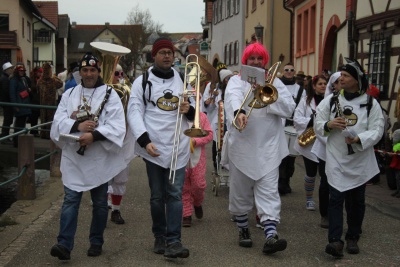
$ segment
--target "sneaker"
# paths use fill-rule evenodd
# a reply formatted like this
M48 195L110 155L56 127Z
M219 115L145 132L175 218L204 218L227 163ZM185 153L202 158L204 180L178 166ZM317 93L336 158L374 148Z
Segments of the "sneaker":
M256 215L256 227L262 229L264 229L264 226L261 224L260 219L258 215Z
M56 257L60 260L69 260L71 259L70 255L70 251L65 247L61 245L57 244L52 247L50 252L51 256Z
M185 216L187 217L183 217L182 224L183 227L191 227L192 219L192 217L190 216Z
M155 240L154 245L153 252L157 254L164 254L165 252L165 238L163 237L157 237Z
M239 246L244 247L252 247L252 242L249 229L247 228L240 228L239 231Z
M359 252L359 248L357 242L359 241L356 239L347 239L346 250L349 254L358 254Z
M195 215L197 219L202 219L203 217L203 210L201 205L197 207L195 205L194 207Z
M113 212L112 210L111 217L111 221L115 223L116 224L124 224L125 222L121 215L121 214L119 210L114 210Z
M267 238L263 248L263 253L268 254L272 254L276 252L285 250L287 246L287 241L284 239L279 239L278 234L277 236L276 234L271 237Z
M307 201L306 204L306 209L310 211L315 211L315 202L313 201Z
M320 225L321 227L326 229L329 228L329 220L327 216L323 216L325 217L321 217L321 221Z
M343 242L341 241L337 241L335 242L331 242L326 246L325 251L326 253L331 255L335 257L336 258L342 258L343 256Z
M87 256L94 257L100 256L102 253L102 245L91 244L91 245L87 252Z
M181 243L180 242L176 242L171 244L170 244L166 247L164 255L164 257L171 258L185 258L189 257L189 251L187 248L183 247Z

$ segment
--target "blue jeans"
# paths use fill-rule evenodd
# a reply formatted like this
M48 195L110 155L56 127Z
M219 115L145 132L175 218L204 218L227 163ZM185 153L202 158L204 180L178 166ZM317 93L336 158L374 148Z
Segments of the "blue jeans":
M61 212L60 225L60 230L57 238L58 244L64 246L70 251L74 248L74 238L77 228L79 206L82 198L82 192L76 192L64 186L64 193L65 191L64 201ZM92 203L93 201L92 217L89 240L90 240L90 244L103 245L104 242L103 235L107 222L108 214L107 198L108 182L90 190Z
M153 223L152 227L152 231L155 238L164 237L168 245L176 242L180 242L181 238L181 230L183 209L182 196L182 191L185 174L185 168L183 168L176 170L175 181L173 185L168 182L170 169L166 169L159 166L144 159L146 166L148 177L149 185L151 192L150 202L152 219Z
M328 217L329 215L329 232L328 236L329 242L335 242L340 240L343 232L343 208L344 202L347 215L347 223L348 227L345 239L354 239L358 240L362 231L362 224L365 212L365 184L347 191L341 192L330 186L330 195Z

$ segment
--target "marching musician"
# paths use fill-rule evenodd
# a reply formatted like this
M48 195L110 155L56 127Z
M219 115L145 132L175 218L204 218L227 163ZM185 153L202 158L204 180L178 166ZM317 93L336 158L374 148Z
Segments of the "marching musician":
M170 184L169 179L172 152L174 147L174 135L176 128L178 112L184 115L182 121L182 130L188 129L188 123L195 117L195 110L185 98L178 107L179 98L183 92L183 82L178 72L172 66L174 55L174 46L169 39L161 37L154 41L152 49L152 55L155 65L149 68L147 86L142 86L143 75L137 78L134 82L128 106L127 121L136 141L135 151L145 160L151 194L150 199L151 214L153 223L152 230L155 239L153 252L169 258L185 258L189 256L189 250L182 245L181 240L182 214L183 209L182 200L182 191L185 174L185 168L189 159L190 149L189 138L182 134L179 143L174 183Z
M218 173L217 168L217 141L218 137L217 133L218 129L218 105L219 101L223 101L226 86L229 79L234 75L231 71L227 69L225 64L219 63L217 67L219 81L214 90L211 87L212 83L208 83L205 89L203 98L204 102L204 106L203 110L207 115L208 120L210 121L211 127L213 131L213 137L212 156L213 160L214 172L216 174Z
M346 203L347 223L348 228L345 237L347 242L346 249L349 254L359 254L358 241L360 237L365 210L365 185L368 180L379 172L374 152L373 147L380 139L383 133L384 121L381 109L377 101L365 93L368 87L368 82L364 71L358 62L350 59L346 59L348 63L342 67L339 83L342 88L337 96L329 95L318 105L314 127L316 134L323 136L328 136L326 147L326 173L330 187L329 214L329 229L328 238L329 244L325 247L325 252L337 258L343 257L343 251L344 243L341 238L343 230L343 204ZM351 145L351 149L346 146Z
M295 160L298 153L294 148L294 144L296 143L296 131L293 126L293 114L288 118L284 119L284 124L285 126L284 131L286 135L287 143L288 143L289 155L285 157L280 165L279 170L279 183L278 185L279 193L283 195L292 192L290 185L290 180L294 173L295 169ZM293 63L287 63L284 67L283 75L280 79L289 91L297 106L299 103L302 97L304 97L306 93L303 86L296 83L296 76L295 78L296 71L294 67Z
M251 116L247 117L250 107L251 98L247 99L241 110L240 108L247 92L252 85L237 75L230 79L225 92L225 106L229 136L227 144L229 162L230 178L229 209L232 215L236 215L236 221L239 231L239 246L246 247L252 247L252 242L248 226L248 213L252 210L254 203L263 226L266 240L263 250L264 254L271 254L286 249L287 243L285 239L279 239L276 228L280 220L280 213L281 203L278 191L278 168L282 159L288 155L288 150L283 130L282 118L289 117L293 114L295 104L290 93L279 79L274 79L273 84L277 89L279 97L275 102L269 105L258 103L252 112ZM266 49L259 43L255 43L246 47L243 53L242 64L263 69L269 60L269 55ZM239 131L232 127L232 123L237 113L238 114L236 122L243 130Z
M61 212L59 233L57 238L58 242L51 249L51 255L61 260L70 260L70 254L74 246L74 237L77 229L78 213L83 191L90 191L93 208L89 239L91 248L86 252L88 256L101 256L104 239L103 234L106 226L108 214L107 199L108 182L125 167L124 156L120 153L126 131L124 112L119 96L112 88L104 84L100 76L99 59L90 53L86 53L81 60L79 68L82 79L82 83L64 94L54 116L50 136L53 141L62 149L61 165L62 179L64 186L64 201ZM65 134L77 137L78 142L70 143L61 138ZM80 146L86 147L84 155L76 153Z
M111 221L116 224L124 224L125 222L121 215L120 208L123 196L126 191L126 184L128 180L130 172L130 164L131 160L135 157L134 152L134 141L131 132L128 126L127 130L127 134L125 136L123 145L122 152L126 157L125 160L127 166L109 182L109 188L108 192L110 196L111 200ZM113 86L123 86L125 82L124 74L121 66L118 64L114 73L113 80Z
M295 110L293 119L295 128L297 132L298 138L301 138L303 133L308 130L313 128L315 114L317 105L323 100L327 82L325 77L321 75L322 76L314 76L307 89L307 95L301 99L299 104ZM325 176L325 171L319 163L318 157L312 153L313 143L308 143L311 139L308 132L304 137L307 140L300 140L300 142L306 142L301 146L298 141L294 144L294 148L303 157L306 173L304 177L304 187L306 195L306 210L315 211L315 203L313 197L315 182L318 170L322 180Z

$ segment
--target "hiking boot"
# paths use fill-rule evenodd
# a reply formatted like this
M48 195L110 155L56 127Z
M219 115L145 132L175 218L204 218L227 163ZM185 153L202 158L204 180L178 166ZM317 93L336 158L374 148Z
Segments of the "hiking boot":
M182 246L181 242L176 242L171 244L170 244L166 247L164 255L164 257L171 258L177 258L177 257L181 258L185 258L189 257L189 250L186 248Z
M191 227L192 219L192 217L190 216L185 216L187 217L183 217L182 224L183 227Z
M315 211L316 207L315 209L315 202L313 201L307 201L306 204L306 209L310 211Z
M347 239L346 250L349 254L358 254L359 252L359 248L357 242L359 241L356 239Z
M115 210L111 212L111 221L115 223L116 224L124 224L125 222L121 215L121 214L119 210Z
M320 225L321 227L326 229L329 228L329 220L327 216L323 216L325 217L321 217L321 221Z
M157 254L164 254L165 252L165 238L163 237L157 237L155 240L154 245L153 252Z
M240 228L239 231L239 246L244 247L252 247L252 242L249 229L247 228Z
M100 256L102 253L102 245L91 244L91 245L87 252L87 256L94 257Z
M278 234L277 236L276 234L271 237L267 238L263 248L263 253L268 254L272 254L276 252L285 250L287 246L287 241L284 239L279 239Z
M201 205L197 207L195 205L194 207L195 215L197 219L202 219L203 217L203 210Z
M61 245L55 244L51 249L51 253L50 251L51 256L56 257L60 260L69 260L71 259L70 255L70 251L65 247Z
M344 246L342 241L334 241L336 242L331 242L326 246L325 251L326 253L331 255L337 258L339 258L343 257L343 246Z

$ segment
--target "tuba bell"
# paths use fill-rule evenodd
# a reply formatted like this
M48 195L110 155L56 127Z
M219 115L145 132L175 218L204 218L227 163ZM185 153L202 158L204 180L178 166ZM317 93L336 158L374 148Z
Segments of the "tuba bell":
M105 84L111 86L118 94L120 98L126 115L127 105L129 100L130 94L130 87L128 83L123 83L113 84L114 74L118 63L121 57L131 52L131 50L125 47L118 45L109 43L101 42L91 42L90 44L93 48L96 55L99 59L101 64L101 72L100 74Z

